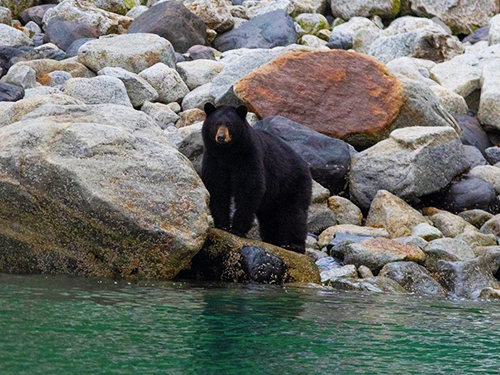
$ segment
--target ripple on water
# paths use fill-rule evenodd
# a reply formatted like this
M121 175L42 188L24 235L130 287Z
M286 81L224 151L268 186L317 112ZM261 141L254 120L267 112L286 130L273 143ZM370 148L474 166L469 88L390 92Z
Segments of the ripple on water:
M121 283L62 277L0 275L0 374L328 374L424 374L457 373L498 374L500 361L498 342L500 335L499 302L454 300L413 296L341 292L323 289L249 285L171 282L152 285Z

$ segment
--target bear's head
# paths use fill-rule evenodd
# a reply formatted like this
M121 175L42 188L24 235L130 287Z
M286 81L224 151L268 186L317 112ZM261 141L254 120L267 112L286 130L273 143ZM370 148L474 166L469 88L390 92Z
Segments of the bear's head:
M246 122L247 108L244 106L237 107L225 106L216 107L208 103L203 107L207 116L202 128L202 134L205 147L214 146L222 148L229 148L234 145L237 145L241 140L245 138L251 126Z

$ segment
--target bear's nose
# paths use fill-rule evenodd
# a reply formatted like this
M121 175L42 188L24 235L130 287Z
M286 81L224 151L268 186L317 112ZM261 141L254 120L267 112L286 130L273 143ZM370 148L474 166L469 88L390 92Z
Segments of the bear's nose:
M225 135L218 135L217 138L217 142L220 143L224 143L225 139Z

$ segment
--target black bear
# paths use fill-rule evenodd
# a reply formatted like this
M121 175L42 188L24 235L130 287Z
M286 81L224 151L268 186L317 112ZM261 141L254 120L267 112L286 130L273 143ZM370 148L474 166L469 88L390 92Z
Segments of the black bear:
M282 140L264 130L253 129L246 120L247 108L243 106L236 108L228 106L215 107L208 102L204 107L207 117L202 128L204 151L202 167L202 179L210 194L210 207L216 228L227 230L239 236L245 236L251 227L255 216L259 220L260 234L263 241L301 253L305 253L305 242L307 234L307 214L311 198L312 182L307 163L290 147ZM234 197L235 210L231 223L230 206Z

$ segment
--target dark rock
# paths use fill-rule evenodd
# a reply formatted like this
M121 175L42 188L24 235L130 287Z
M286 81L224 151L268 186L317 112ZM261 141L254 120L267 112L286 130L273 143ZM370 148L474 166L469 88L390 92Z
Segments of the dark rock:
M181 54L177 52L175 52L176 62L177 63L184 62L186 61L185 57Z
M468 210L476 209L487 210L494 201L496 196L494 187L488 182L480 178L474 177L466 176L461 180L453 183L443 191L424 199L427 206L432 206L452 212L457 213Z
M173 1L167 1L155 5L135 19L128 30L131 33L151 33L156 34L170 41L177 52L184 53L192 46L205 44L206 36L206 26L204 22L186 8L181 2Z
M78 55L78 50L81 46L90 41L96 39L94 38L80 38L82 39L78 39L71 43L71 44L66 50L66 54L68 58L75 57Z
M309 233L315 234L319 234L328 228L337 224L337 219L335 215L326 205L318 204L314 204L309 207L307 222L307 229Z
M99 31L98 27L92 27L88 25L66 20L57 17L52 19L48 26L46 27L44 41L47 43L53 43L61 49L65 51L69 48L74 41L84 38L99 38Z
M188 57L187 61L188 60L195 60L202 59L215 60L215 55L213 49L209 47L201 45L196 45L191 47L190 47L186 53Z
M488 163L479 149L474 146L464 145L464 149L465 153L467 159L470 164L471 169L477 166L483 165L487 165Z
M0 76L5 75L13 64L11 61L13 58L22 56L26 53L25 49L7 46L0 46Z
M345 190L347 182L347 174L350 164L351 152L351 148L346 142L323 135L305 126L280 116L266 118L255 125L255 129L262 129L276 135L286 142L308 163L313 179L325 187L330 190L331 194L337 194Z
M0 76L7 73L11 66L20 61L28 61L42 59L62 60L66 58L66 53L62 50L46 48L38 49L29 46L21 47L0 46Z
M383 292L390 293L404 293L406 292L398 283L391 279L384 277L377 277L358 279L341 278L329 281L329 285L337 289L343 290L362 291L381 293Z
M491 219L494 215L488 212L482 210L474 209L475 210L470 210L462 212L458 215L461 217L469 223L473 225L477 228L480 229L487 221Z
M340 49L345 50L352 49L354 45L354 35L355 34L344 31L333 33L332 34L327 45L327 47L331 48L332 49Z
M220 51L224 51L242 48L270 48L289 45L296 42L296 33L293 20L284 10L276 10L253 18L236 29L232 30L217 37L214 41L215 48Z
M500 147L496 146L492 147L490 147L485 150L485 154L486 160L490 163L488 164L494 165L500 162Z
M489 139L487 134L482 127L477 119L473 117L469 116L455 116L455 119L459 125L462 130L462 136L461 140L464 145L469 145L474 146L480 150L484 155L486 148L493 146Z
M44 44L45 33L36 33L33 37L32 39L34 43L34 47L38 47Z
M35 6L24 10L20 15L20 19L23 25L25 25L29 22L32 21L41 27L43 27L43 16L47 10L56 6L56 4L45 4L43 5Z
M24 90L22 87L2 82L0 82L0 102L6 101L7 102L14 102L19 100L23 98L24 96Z
M440 284L430 276L429 272L423 267L413 262L396 262L387 264L383 267L379 274L381 276L387 277L395 281L409 292L413 293L429 295L442 295L447 294Z
M354 243L358 243L364 240L374 239L374 237L362 235L356 235L345 233L336 233L333 239L327 246L327 253L332 256L340 259L344 259L344 254L346 250L348 245Z
M287 268L284 262L279 258L268 253L264 250L253 246L244 246L241 250L243 270L251 281L259 283L272 283L281 284L286 280L287 274Z
M468 42L472 44L474 44L481 41L488 41L488 37L490 28L490 26L488 25L475 30L472 34L469 35L465 38L463 40L464 43Z
M485 257L481 256L471 260L460 262L451 262L443 260L437 262L435 276L442 286L454 296L466 298L477 298L483 289L489 287L497 289L500 288L500 285L494 277L492 273L491 265Z

